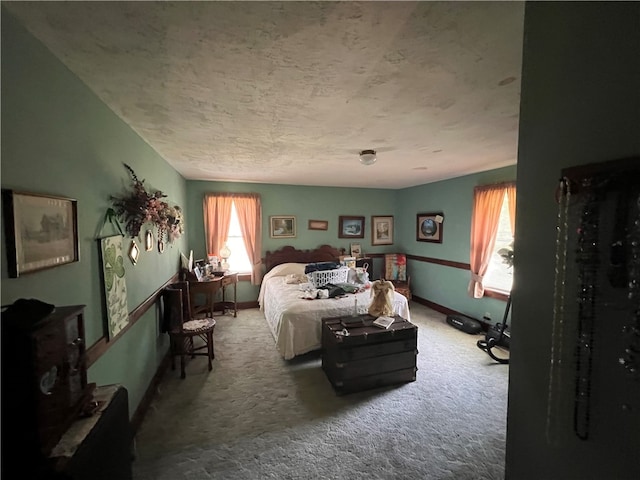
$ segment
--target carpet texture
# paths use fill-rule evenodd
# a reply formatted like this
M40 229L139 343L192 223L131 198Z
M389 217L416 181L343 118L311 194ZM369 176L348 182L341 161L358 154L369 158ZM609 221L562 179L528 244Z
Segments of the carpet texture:
M475 345L480 335L468 335L446 324L444 315L415 303L411 303L412 322L418 326L418 369L416 382L340 396L336 395L322 370L319 351L286 362L279 356L264 317L258 309L241 310L237 317L216 317L214 369L208 373L205 359L199 356L188 363L186 380L179 379L179 369L166 372L136 437L136 457L133 467L135 480L266 479L504 479L508 365L497 364Z

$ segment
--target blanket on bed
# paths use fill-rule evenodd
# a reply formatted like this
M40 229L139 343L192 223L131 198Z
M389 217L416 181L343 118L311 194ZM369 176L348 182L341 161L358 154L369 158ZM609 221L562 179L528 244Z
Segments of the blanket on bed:
M298 275L304 272L305 264L283 264L276 267L266 274L261 285L259 303L275 340L278 351L286 359L321 348L321 318L367 313L372 299L370 289L354 294L348 294L338 298L318 299L309 300L302 298L304 285L286 282L287 275ZM393 312L410 321L410 314L407 298L394 292Z

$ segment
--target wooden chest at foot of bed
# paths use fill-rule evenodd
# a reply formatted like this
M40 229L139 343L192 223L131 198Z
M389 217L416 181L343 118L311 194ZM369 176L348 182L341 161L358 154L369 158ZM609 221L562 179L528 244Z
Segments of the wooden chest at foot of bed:
M416 363L417 351L417 326L397 316L393 324L387 330L371 325L376 318L366 314L364 315L326 318L322 320L322 367L329 380L338 394L350 393L390 385L415 381L417 369Z

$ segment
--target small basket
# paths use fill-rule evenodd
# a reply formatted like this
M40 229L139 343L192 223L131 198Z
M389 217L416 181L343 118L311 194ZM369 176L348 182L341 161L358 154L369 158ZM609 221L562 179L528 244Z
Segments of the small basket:
M314 288L319 288L329 283L335 284L338 283L346 283L348 276L349 268L341 268L337 269L320 271L315 271L308 274L309 281L313 284Z

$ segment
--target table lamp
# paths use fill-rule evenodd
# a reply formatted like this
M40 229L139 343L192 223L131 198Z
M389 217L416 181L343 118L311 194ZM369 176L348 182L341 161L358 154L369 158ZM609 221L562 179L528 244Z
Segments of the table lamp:
M225 244L220 250L219 254L222 259L222 265L221 265L223 270L228 270L229 268L228 259L231 255L231 251L227 245Z

